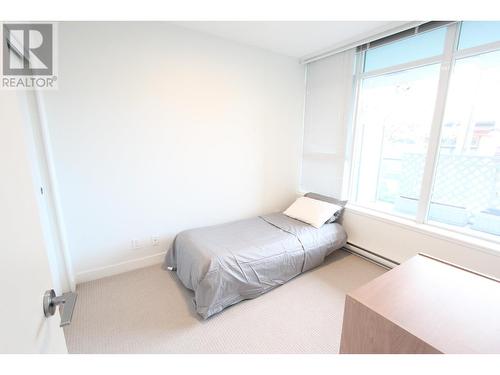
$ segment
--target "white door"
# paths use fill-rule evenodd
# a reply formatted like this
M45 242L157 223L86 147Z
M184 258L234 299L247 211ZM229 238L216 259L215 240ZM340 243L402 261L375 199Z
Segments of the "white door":
M59 326L59 313L49 318L44 317L42 302L44 291L53 288L41 220L41 214L36 194L40 194L39 187L35 184L32 155L30 147L28 130L22 116L19 95L14 91L0 90L0 233L2 241L0 247L0 280L2 288L2 305L0 309L0 353L67 353L63 330Z

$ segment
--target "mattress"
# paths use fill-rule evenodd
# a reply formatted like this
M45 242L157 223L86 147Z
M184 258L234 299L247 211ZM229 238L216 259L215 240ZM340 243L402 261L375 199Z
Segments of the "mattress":
M174 270L184 286L194 291L194 302L197 312L205 319L242 300L254 298L323 263L326 256L345 245L347 238L346 232L339 223L324 224L321 228L315 228L310 225L291 218L281 213L276 213L219 225L188 230L177 235L167 253L163 268Z

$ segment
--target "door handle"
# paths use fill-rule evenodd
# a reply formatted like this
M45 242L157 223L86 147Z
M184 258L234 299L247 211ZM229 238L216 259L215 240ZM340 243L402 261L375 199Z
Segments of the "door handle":
M54 316L57 306L59 306L61 313L61 317L60 328L70 324L72 319L73 313L77 298L77 294L73 292L64 293L60 296L56 296L55 291L52 289L46 291L43 298L43 305L44 315L47 317Z

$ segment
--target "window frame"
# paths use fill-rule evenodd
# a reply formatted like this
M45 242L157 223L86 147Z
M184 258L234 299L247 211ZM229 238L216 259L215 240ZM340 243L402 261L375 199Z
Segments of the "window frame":
M429 221L428 216L434 184L440 145L442 124L445 115L449 86L456 60L500 50L500 41L490 43L465 49L458 50L460 31L462 22L454 22L444 26L447 30L442 55L426 58L371 71L364 72L365 55L368 49L357 52L356 57L355 73L353 79L353 102L350 128L352 133L349 159L350 163L348 181L345 192L350 201L350 205L364 209L400 220L400 219L409 220L417 225L426 226L460 234L467 237L476 238L497 244L500 244L500 237L487 233L475 232L437 222ZM403 214L391 212L375 207L371 204L363 204L356 200L360 168L361 146L363 138L363 127L357 124L358 108L361 86L364 79L420 67L432 64L440 64L440 72L429 137L429 142L426 155L418 205L416 216L411 218Z

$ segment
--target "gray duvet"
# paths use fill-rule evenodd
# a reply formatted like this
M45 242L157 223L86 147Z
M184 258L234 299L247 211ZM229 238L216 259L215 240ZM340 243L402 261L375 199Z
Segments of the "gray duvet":
M345 245L347 237L343 227L336 223L326 224L318 229L280 213L275 213L250 219L219 225L189 230L179 233L174 240L165 258L164 267L176 269L178 277L185 286L194 291L194 302L198 313L205 319L229 306L246 299L254 298L321 264L326 256L335 250Z

